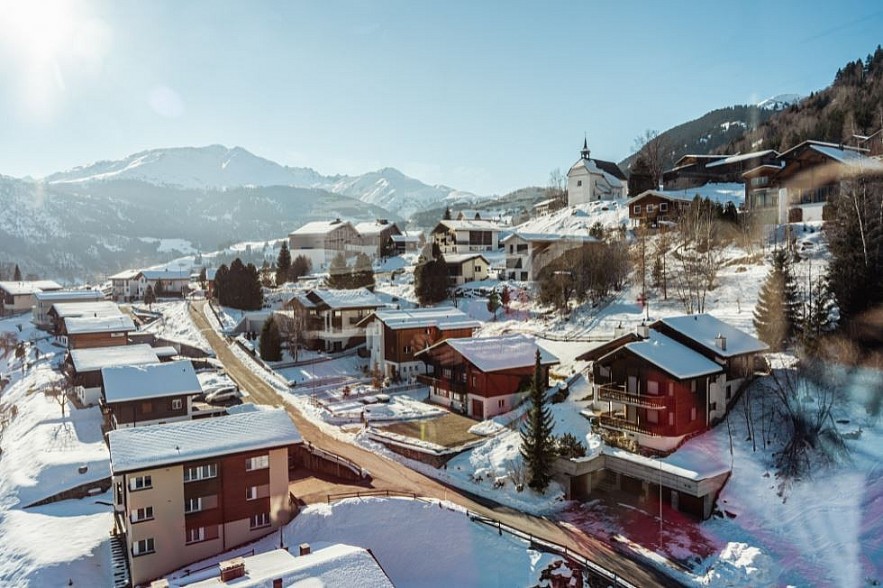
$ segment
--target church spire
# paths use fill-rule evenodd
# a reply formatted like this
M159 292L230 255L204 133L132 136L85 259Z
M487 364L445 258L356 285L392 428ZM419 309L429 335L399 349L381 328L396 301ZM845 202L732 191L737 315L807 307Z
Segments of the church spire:
M588 160L590 157L590 151L587 145L587 138L584 138L584 143L583 147L581 151L581 158L584 160Z

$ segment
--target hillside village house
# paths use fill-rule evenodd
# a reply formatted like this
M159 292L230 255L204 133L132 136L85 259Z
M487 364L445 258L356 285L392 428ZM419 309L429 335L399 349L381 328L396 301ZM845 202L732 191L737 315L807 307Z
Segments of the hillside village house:
M616 163L591 158L589 149L585 140L584 145L580 153L580 158L569 170L567 176L567 206L573 206L603 200L619 199L624 198L627 191L627 179Z
M302 436L283 409L257 410L221 417L110 431L107 435L114 496L115 532L125 543L132 585L141 585L191 563L216 555L274 532L291 520L293 508L288 489L289 457L302 442Z
M69 317L64 319L57 340L70 349L120 346L128 344L128 335L137 330L131 317L127 315L120 314L112 316L99 316Z
M583 355L579 359L594 360L593 373L595 396L603 410L597 420L602 429L619 433L634 440L641 446L660 451L672 451L688 436L703 431L726 415L730 405L743 385L753 376L755 356L767 350L767 346L753 337L706 313L661 319L650 326L639 327L640 340L623 338L622 343L598 358L597 350Z
M138 283L138 289L141 293L141 299L149 286L152 288L157 297L184 297L188 291L191 281L189 270L171 270L167 268L158 270L141 270L135 278Z
M391 223L385 219L376 219L378 220L357 223L354 227L359 236L358 244L354 246L354 250L364 253L372 259L378 259L384 256L384 249L392 253L392 237L401 236L402 232L395 223Z
M441 220L430 233L433 243L437 244L443 254L460 254L498 250L500 228L497 223L486 220Z
M384 305L374 294L364 288L350 290L314 289L298 293L285 305L293 311L295 321L301 325L302 344L311 349L321 349L327 351L339 351L350 348L365 342L366 335L365 326L359 326L362 320Z
M174 348L153 348L146 344L134 344L111 347L75 349L70 350L66 355L62 369L71 384L74 388L74 392L82 405L89 406L98 404L101 397L102 383L101 370L106 367L139 365L157 363L161 360L160 353L164 357L168 356L170 350L174 356Z
M490 263L483 255L474 253L472 254L445 254L443 258L447 267L450 285L460 285L470 282L488 279L490 275Z
M654 190L647 190L627 201L629 216L632 226L645 225L656 227L661 223L669 223L676 222L683 212L689 209L692 203L691 199L684 198Z
M113 275L109 277L112 285L112 299L115 301L131 301L143 298L144 293L138 280L139 270L125 270Z
M102 404L105 409L109 424L113 429L159 424L192 419L192 399L203 391L190 360L172 362L132 365L116 365L101 368L102 392Z
M544 390L548 385L549 367L559 362L556 357L536 343L532 338L520 334L474 339L445 339L415 354L428 364L427 373L416 376L418 381L430 386L429 400L480 420L489 418L509 411L519 405L529 392L534 373L536 351L540 350Z
M34 303L34 294L38 292L48 292L61 290L62 286L51 280L38 280L34 281L6 281L0 282L0 308L3 314L15 314L30 311Z
M537 280L540 272L550 263L571 250L578 249L586 244L597 243L597 239L591 237L587 234L581 235L550 233L531 233L515 232L506 236L502 241L503 246L506 253L506 276L508 280L529 281Z
M56 336L60 335L62 331L64 320L68 318L79 317L97 317L118 316L122 314L119 307L115 302L101 299L93 301L56 302L51 305L47 313L47 320L50 324L49 331Z
M805 141L779 155L775 164L758 166L744 172L746 209L760 213L766 222L781 224L788 222L821 221L824 205L839 192L842 180L864 172L883 172L883 162L868 156L866 150L830 143L815 141Z
M332 221L315 221L307 223L289 234L289 247L292 258L303 255L309 258L314 268L318 269L327 266L338 253L349 250L359 243L360 238L358 233L350 222L336 219Z
M389 247L392 251L394 255L401 255L405 253L414 252L418 251L420 240L420 235L402 234L389 236L391 243Z
M675 163L673 168L664 172L662 178L664 190L673 191L700 187L710 183L741 183L744 172L759 166L777 163L778 153L772 149L762 151L731 155L684 155Z
M32 322L39 329L46 331L50 330L53 325L53 321L49 314L50 310L54 304L63 303L97 302L104 300L104 296L102 292L98 290L60 290L45 292L42 291L34 293L34 304L32 308Z
M426 364L414 354L442 340L449 338L470 338L481 323L473 319L458 309L451 307L427 308L375 311L360 323L366 326L367 347L370 353L370 366L379 370L384 376L393 380L404 379L411 381L416 378L417 374L426 373Z

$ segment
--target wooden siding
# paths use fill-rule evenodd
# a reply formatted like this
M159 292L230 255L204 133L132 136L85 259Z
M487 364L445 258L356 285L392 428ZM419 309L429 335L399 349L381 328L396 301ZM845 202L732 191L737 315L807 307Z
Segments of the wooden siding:
M147 421L154 421L166 419L179 419L187 416L187 395L172 396L152 399L127 401L107 404L119 424L134 425ZM181 400L182 407L178 409L172 409L172 401Z

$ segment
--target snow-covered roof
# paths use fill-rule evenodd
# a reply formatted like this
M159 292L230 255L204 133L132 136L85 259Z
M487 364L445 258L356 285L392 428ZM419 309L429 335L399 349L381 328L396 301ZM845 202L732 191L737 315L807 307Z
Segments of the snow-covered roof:
M539 233L522 232L518 231L511 233L502 239L501 242L507 242L515 238L519 238L525 241L532 242L550 242L569 241L584 242L588 243L598 241L587 233L581 234Z
M103 300L71 302L60 302L53 304L50 310L53 314L59 318L91 316L93 317L104 316L113 316L120 315L121 311L115 302Z
M303 442L300 433L284 409L273 409L238 413L216 418L191 420L151 426L118 429L108 432L111 468L113 474L154 468L189 461L204 459L236 453L277 447Z
M568 176L572 172L581 168L585 169L590 174L601 174L609 184L614 187L618 187L623 185L623 179L612 173L609 164L611 162L604 162L608 165L601 166L597 160L581 158L569 169ZM620 174L622 173L620 169Z
M445 263L452 264L461 264L476 258L482 258L486 263L490 263L481 253L465 253L459 254L449 253L443 255Z
M103 300L104 296L102 292L98 290L57 290L55 291L42 291L34 293L34 300L50 302L59 300L64 301L84 300L93 301Z
M68 335L91 333L99 333L118 332L123 331L127 332L137 330L131 317L127 315L118 314L109 316L69 316L64 319L64 330Z
M157 347L153 347L152 350L158 358L166 358L173 357L178 355L178 351L175 347L171 346L161 346Z
M186 360L176 362L113 366L101 369L106 403L115 403L135 400L202 393L202 389L191 362Z
M393 242L413 242L415 243L419 241L419 235L410 235L402 234L400 235L392 235L391 238Z
M727 465L722 465L714 459L697 460L677 459L683 453L679 450L664 460L648 457L619 448L605 445L601 448L604 454L651 468L658 471L663 471L678 477L697 482L730 472L731 468Z
M130 280L135 278L140 272L137 270L130 269L128 270L124 270L109 277L110 280Z
M97 371L106 367L138 365L156 363L160 360L155 350L146 344L133 344L108 347L77 349L70 350L70 356L75 370L79 373Z
M435 327L444 329L461 328L477 328L481 326L481 322L473 319L459 309L452 307L443 307L441 308L424 308L393 310L383 310L375 312L372 316L384 323L389 328L394 330L412 328Z
M543 200L534 204L532 208L536 209L537 208L541 208L557 202L559 200L556 198L553 198L549 199Z
M290 233L290 235L307 235L326 234L344 225L351 224L347 221L342 221L338 219L333 221L312 221L307 223Z
M654 196L670 200L682 201L688 203L692 202L692 198L688 198L679 194L680 195L674 195L670 192L666 192L657 190L649 189L629 199L626 203L630 206L634 203L648 196Z
M741 330L708 314L694 314L663 318L658 321L696 342L704 347L713 351L720 357L731 357L749 353L763 352L769 349L766 344ZM726 338L726 350L721 350L715 342L719 334Z
M778 154L772 149L761 151L734 155L706 164L706 168L711 168L726 165L763 157L770 154Z
M450 230L458 231L461 230L499 231L500 227L495 222L486 220L462 219L464 220L443 220L439 222L439 226L443 226Z
M379 235L383 231L391 228L396 224L387 222L382 223L377 221L364 221L366 222L361 222L354 225L355 230L361 235L365 236L372 235Z
M147 280L190 280L190 270L175 270L161 269L159 270L141 270L139 273Z
M531 366L535 365L536 351L540 351L541 365L549 365L559 363L558 358L550 352L537 344L533 338L521 334L481 338L468 338L446 339L429 348L433 349L443 345L449 345L471 363L484 372L491 372Z
M810 145L811 149L839 162L854 167L858 167L870 171L872 170L877 171L883 170L883 162L874 159L861 152L855 150L842 148L838 146L814 143Z
M332 309L361 308L379 308L385 306L375 295L365 288L349 289L315 289L295 294L294 298L298 299L301 304L308 308L312 308L324 305Z
M675 377L682 380L718 373L724 370L721 366L693 350L656 331L651 330L648 339L637 342L627 343L624 348ZM604 357L598 361L603 362Z
M51 280L37 280L33 281L4 281L0 282L0 289L13 296L28 295L47 290L60 290L62 286Z
M679 190L664 190L660 192L666 197L692 200L697 194L701 198L707 198L714 202L726 203L728 201L732 201L736 205L744 200L745 185L741 183L731 182L727 183L721 182L710 182L702 186L687 188Z
M255 588L270 585L274 579L281 579L284 586L368 586L382 588L394 588L392 583L373 556L365 548L341 544L331 544L302 556L294 556L283 548L242 558L245 566L245 576L226 582L219 579L219 568L211 568L212 577L180 585L189 588L231 587L242 588ZM196 572L197 577L205 576L207 572ZM180 586L173 579L169 586ZM180 580L193 580L192 575Z

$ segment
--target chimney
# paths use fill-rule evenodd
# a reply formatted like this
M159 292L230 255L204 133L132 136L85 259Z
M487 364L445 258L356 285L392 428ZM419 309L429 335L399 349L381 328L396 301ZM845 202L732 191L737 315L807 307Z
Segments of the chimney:
M636 334L640 337L644 339L649 339L649 328L643 320L642 322L636 329Z
M309 543L303 543L299 545L299 554L300 556L309 555L311 552L311 548Z
M726 345L726 337L719 333L715 339L715 345L720 349L725 352L727 348Z
M620 337L624 336L626 331L621 322L620 322L614 330L614 339L620 338Z
M220 580L223 582L227 582L234 579L244 577L245 573L245 562L243 557L238 557L233 559L220 562L219 564L220 574Z

